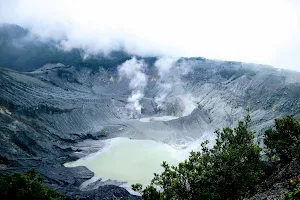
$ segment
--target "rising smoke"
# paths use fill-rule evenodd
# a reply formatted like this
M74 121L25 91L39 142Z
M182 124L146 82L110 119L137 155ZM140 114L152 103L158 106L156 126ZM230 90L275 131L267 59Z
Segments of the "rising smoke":
M130 60L128 60L118 67L118 71L120 78L125 78L129 80L129 87L132 91L132 92L129 98L128 96L128 103L126 107L129 111L132 118L138 117L141 113L142 105L141 107L140 101L144 96L144 90L147 85L147 77L145 73L146 63L142 60L138 60L134 57Z
M197 105L196 100L188 91L185 91L185 82L183 81L183 77L192 71L193 64L184 61L178 62L178 58L165 57L161 57L156 61L154 65L157 70L158 78L156 82L156 86L158 89L158 91L154 98L154 102L156 103L157 110L162 110L166 111L170 115L181 116L185 116L191 113L195 109ZM129 115L133 118L139 117L141 115L142 107L140 101L144 98L144 94L148 79L145 73L147 66L143 60L138 60L135 56L133 58L125 62L118 67L118 73L120 78L129 80L129 87L131 91L131 95L127 99L128 103L126 107L129 112Z
M157 105L157 108L160 109L164 109L165 107L165 100L167 96L171 93L174 87L173 85L171 69L174 67L177 60L178 59L167 57L162 57L156 61L154 65L158 71L158 75L159 77L157 81L158 86L159 90L154 100Z
M168 114L176 115L185 116L191 113L197 105L196 100L188 91L185 91L183 77L192 71L192 64L184 61L178 62L177 58L166 57L162 57L155 62L155 66L158 72L157 86L159 90L157 94L154 99L158 110L162 109L163 110L170 110L170 103L172 106L172 111Z

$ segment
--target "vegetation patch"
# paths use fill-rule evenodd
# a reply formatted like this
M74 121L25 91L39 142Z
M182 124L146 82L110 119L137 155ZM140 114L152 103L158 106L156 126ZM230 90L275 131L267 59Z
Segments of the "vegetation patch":
M0 174L0 195L2 200L20 199L41 200L41 199L45 200L64 199L68 199L64 195L53 190L43 185L43 178L38 174L36 170L31 169L24 173L25 174L19 173L15 173L10 176L8 175Z
M189 158L177 166L170 166L165 161L162 165L165 171L160 174L155 174L150 184L144 188L138 183L131 186L133 190L139 192L144 200L171 200L182 199L186 200L203 199L241 199L250 197L262 191L263 183L267 176L275 172L274 168L268 168L267 165L285 165L296 159L299 159L300 123L294 118L290 116L280 119L275 120L275 129L271 129L266 131L265 143L266 147L264 151L267 152L267 159L262 159L263 149L254 143L254 132L249 130L250 117L248 114L243 121L239 121L235 128L225 128L222 130L217 130L215 133L217 137L212 148L208 148L209 141L202 142L202 152L191 152ZM299 199L300 189L300 183L299 178L290 179L289 191L285 196L286 199Z

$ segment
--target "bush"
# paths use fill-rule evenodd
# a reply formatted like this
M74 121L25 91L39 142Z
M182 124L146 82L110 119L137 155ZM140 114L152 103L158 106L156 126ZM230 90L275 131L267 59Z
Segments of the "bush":
M17 199L21 200L24 199L36 200L41 199L46 200L61 199L65 199L63 195L59 193L44 186L43 182L43 178L38 174L36 170L31 169L23 174L19 173L15 173L11 176L0 174L0 195L2 200L6 200Z
M289 187L288 185L289 193L288 191L285 195L285 198L283 199L288 200L300 200L300 178L298 177L294 177L296 178L291 178L289 181Z
M271 160L275 160L281 163L286 164L295 158L299 157L300 149L300 124L293 116L289 116L279 119L275 119L275 129L270 129L265 132L264 144L266 145L266 151L268 156Z
M132 189L141 193L144 200L164 199L237 199L255 194L258 188L256 187L261 180L264 174L261 167L260 156L261 149L253 143L254 133L248 130L248 124L251 118L247 116L244 121L239 121L237 127L233 129L229 128L225 128L221 131L216 131L217 136L215 145L210 149L207 148L208 141L201 144L202 148L202 152L191 152L189 159L181 163L177 166L169 166L165 161L162 165L165 171L161 174L154 174L154 178L149 186L143 190L141 184L132 185Z

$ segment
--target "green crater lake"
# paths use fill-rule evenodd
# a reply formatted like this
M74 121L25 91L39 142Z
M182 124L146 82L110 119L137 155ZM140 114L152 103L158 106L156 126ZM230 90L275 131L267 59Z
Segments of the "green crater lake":
M151 140L139 140L120 137L106 140L107 144L104 148L97 152L74 162L66 163L65 167L85 166L90 170L95 173L95 177L100 178L104 181L107 179L128 182L121 186L130 187L131 184L140 183L144 185L149 185L153 177L153 173L159 173L164 171L161 165L164 161L172 165L177 165L178 163L186 158L186 151L175 148L169 145Z

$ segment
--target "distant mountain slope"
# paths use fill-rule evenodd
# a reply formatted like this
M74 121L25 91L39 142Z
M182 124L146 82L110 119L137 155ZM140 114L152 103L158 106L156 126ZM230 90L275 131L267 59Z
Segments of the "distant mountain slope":
M82 66L90 68L97 71L99 66L106 68L120 64L126 60L130 59L130 55L121 51L111 52L107 57L102 54L91 56L83 60L84 51L81 49L73 49L69 51L65 51L59 48L59 41L55 41L48 39L42 39L37 36L32 34L27 30L17 25L7 24L0 24L0 67L3 67L20 71L31 71L37 69L46 64L53 63L64 63L65 65Z

